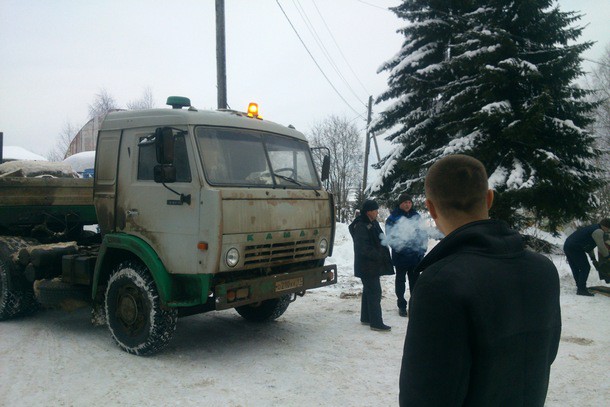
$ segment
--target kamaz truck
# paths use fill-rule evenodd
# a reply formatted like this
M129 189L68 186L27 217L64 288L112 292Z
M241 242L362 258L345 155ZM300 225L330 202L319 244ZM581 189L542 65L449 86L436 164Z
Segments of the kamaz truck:
M298 130L261 119L254 104L246 113L230 110L202 111L192 107L186 97L169 97L171 109L109 112L98 134L93 178L26 177L18 169L0 174L0 321L33 313L42 306L54 306L69 299L91 304L94 319L106 325L119 347L132 354L151 355L163 349L172 339L178 317L233 308L246 320L262 322L278 318L297 297L312 289L337 283L336 265L325 265L325 258L332 254L335 226L333 196L321 186L328 173L328 155L317 169L308 142Z

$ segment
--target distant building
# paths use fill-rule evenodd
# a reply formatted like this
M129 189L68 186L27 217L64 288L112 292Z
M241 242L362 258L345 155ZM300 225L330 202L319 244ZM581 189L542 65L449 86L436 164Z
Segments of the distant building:
M96 147L97 137L101 124L107 114L103 114L90 120L84 125L71 142L67 152L66 153L64 159L74 154L87 151L94 151ZM115 109L108 111L110 112L119 111L124 109Z

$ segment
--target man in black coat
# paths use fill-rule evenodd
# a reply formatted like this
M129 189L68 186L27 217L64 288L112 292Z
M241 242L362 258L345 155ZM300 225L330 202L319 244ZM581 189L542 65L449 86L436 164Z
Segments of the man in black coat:
M425 180L426 205L437 226L445 236L424 258L417 268L421 273L410 299L410 311L400 376L400 406L544 406L547 391L551 365L557 354L561 330L558 272L552 262L544 256L525 249L522 237L503 222L488 219L488 212L493 200L493 191L488 189L487 174L480 161L464 155L455 155L442 158L431 166Z
M354 245L354 275L362 280L363 290L361 306L361 323L369 325L372 330L383 331L388 331L392 328L384 324L382 318L381 301L382 291L380 281L380 276L394 274L389 249L381 244L381 238L383 232L377 220L379 204L372 200L368 200L363 203L360 215L350 224L349 229Z

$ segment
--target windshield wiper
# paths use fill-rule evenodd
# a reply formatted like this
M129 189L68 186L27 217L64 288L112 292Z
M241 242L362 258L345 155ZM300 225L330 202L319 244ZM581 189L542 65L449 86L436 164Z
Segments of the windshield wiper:
M316 196L320 196L320 193L314 187L310 185L306 185L298 181L291 177L286 176L275 173L271 173L277 177L293 183L299 186L304 187L305 187L314 191L316 195Z
M291 177L286 176L278 174L274 172L273 171L273 175L282 179L293 183L299 186L304 186L303 184Z

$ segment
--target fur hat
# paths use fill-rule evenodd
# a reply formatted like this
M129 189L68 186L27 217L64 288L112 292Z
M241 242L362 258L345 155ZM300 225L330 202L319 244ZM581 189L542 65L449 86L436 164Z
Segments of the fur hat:
M369 211L377 210L379 207L376 201L372 200L367 200L363 203L361 212L364 213L368 212Z
M398 205L406 201L410 201L413 202L412 196L409 194L405 192L404 192L400 194L398 200Z

